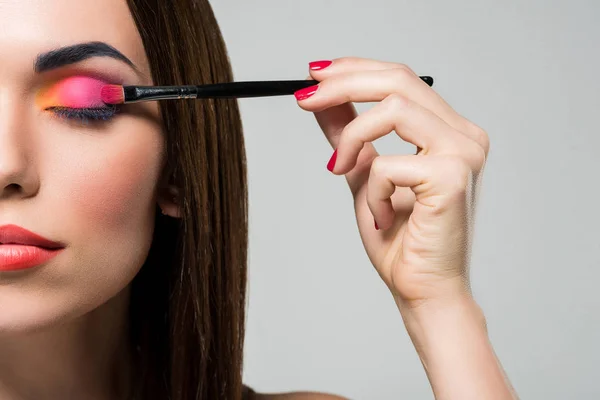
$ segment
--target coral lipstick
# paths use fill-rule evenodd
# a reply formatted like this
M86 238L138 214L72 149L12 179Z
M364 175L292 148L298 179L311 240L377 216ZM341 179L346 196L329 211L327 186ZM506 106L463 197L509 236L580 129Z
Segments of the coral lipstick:
M32 268L40 265L48 261L59 254L65 247L63 244L49 240L16 225L5 225L0 227L0 272L7 271L14 271Z
M6 245L2 244L0 247L0 272L10 271L14 271L32 268L38 266L56 256L61 250L52 250L34 246L18 245Z

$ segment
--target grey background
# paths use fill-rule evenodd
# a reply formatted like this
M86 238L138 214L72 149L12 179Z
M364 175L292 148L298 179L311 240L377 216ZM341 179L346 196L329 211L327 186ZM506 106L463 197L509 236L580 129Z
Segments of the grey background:
M214 0L214 6L230 50L236 79L305 79L308 61L351 55L406 63L418 72L436 77L435 89L461 113L488 130L492 144L477 219L472 278L475 295L486 314L494 347L522 399L600 399L600 297L596 289L600 278L598 160L599 71L600 1L419 1L391 0L350 1ZM251 222L249 308L246 347L245 381L260 391L317 390L339 394L355 399L432 399L428 383L393 301L365 255L355 224L351 198L343 177L332 176L325 167L332 151L311 115L298 108L293 97L240 101L246 130L250 183ZM414 150L394 135L375 142L381 153L407 153Z

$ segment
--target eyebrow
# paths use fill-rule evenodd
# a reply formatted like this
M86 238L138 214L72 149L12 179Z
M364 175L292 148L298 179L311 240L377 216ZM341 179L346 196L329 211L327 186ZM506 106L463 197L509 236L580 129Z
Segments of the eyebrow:
M67 46L52 50L38 55L35 62L34 67L35 72L40 73L55 69L82 61L94 57L109 57L123 62L130 66L137 72L140 72L134 63L122 53L112 46L104 42L95 41Z

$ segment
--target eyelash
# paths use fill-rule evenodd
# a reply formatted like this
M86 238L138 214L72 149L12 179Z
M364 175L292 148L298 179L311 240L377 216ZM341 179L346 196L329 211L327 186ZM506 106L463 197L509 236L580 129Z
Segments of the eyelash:
M115 105L110 105L110 106L94 108L80 108L58 107L51 107L47 109L59 117L77 121L84 123L100 121L107 121L113 118L118 111L118 107Z

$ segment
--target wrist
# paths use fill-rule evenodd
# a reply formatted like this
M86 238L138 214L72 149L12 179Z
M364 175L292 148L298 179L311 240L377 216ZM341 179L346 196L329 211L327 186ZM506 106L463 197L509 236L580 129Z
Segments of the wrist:
M434 277L430 278L425 282L410 282L411 284L404 287L390 288L398 306L402 312L407 311L421 309L429 309L445 307L464 300L472 298L470 283L468 276L457 274L455 276L439 277Z
M448 315L456 314L462 317L468 317L473 320L485 324L485 318L481 309L469 291L464 291L458 290L443 296L439 296L434 298L424 299L413 301L407 301L395 296L396 303L401 314L407 323L416 324L426 324L430 322L443 322Z
M465 293L460 296L441 298L408 305L397 300L405 325L424 367L437 399L484 399L503 400L516 398L496 357L488 336L486 321L482 310L470 294Z
M483 312L470 293L461 293L454 296L425 300L415 303L407 303L397 299L397 304L408 332L415 345L420 356L426 356L427 351L437 346L437 342L451 340L452 336L477 335L487 337L487 325ZM450 332L453 335L449 337Z

